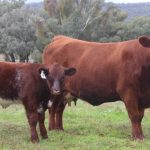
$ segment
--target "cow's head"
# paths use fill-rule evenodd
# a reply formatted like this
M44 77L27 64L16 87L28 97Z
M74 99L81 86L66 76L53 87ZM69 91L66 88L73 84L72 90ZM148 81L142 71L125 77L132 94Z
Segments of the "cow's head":
M47 81L49 85L51 93L53 96L57 96L62 93L63 89L64 91L64 85L66 75L67 76L71 76L75 74L76 73L76 69L74 68L65 68L60 65L57 63L53 63L48 69L42 68L39 69L40 76L42 79Z
M150 48L150 38L147 36L143 36L139 37L139 43L143 46L149 48Z

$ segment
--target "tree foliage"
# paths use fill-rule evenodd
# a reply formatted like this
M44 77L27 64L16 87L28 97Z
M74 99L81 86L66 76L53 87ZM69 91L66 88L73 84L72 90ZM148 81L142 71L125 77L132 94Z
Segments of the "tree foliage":
M142 35L150 35L150 18L148 17L140 16L142 17L136 17L129 21L124 24L124 27L121 33L120 32L120 36L122 36L122 38L120 39L125 40L134 39Z
M1 16L6 13L8 13L15 9L20 8L24 5L24 0L0 0L0 16Z
M146 17L136 17L131 20L127 19L127 14L115 5L111 3L105 3L104 0L44 0L44 9L37 9L34 11L25 6L24 0L0 0L0 53L5 54L7 60L14 61L17 57L21 61L28 61L30 53L33 53L32 58L35 58L36 60L40 60L40 55L45 47L55 35L64 35L84 40L93 41L106 42L119 41L131 39L136 38L144 34L149 35L150 22L150 18Z
M124 28L123 23L127 16L127 14L116 7L115 5L111 4L105 4L103 0L50 0L45 0L44 2L45 10L49 13L49 18L44 22L47 26L48 31L52 36L56 35L61 34L81 39L85 40L94 41L118 41L122 39L119 36L118 32Z
M32 52L35 46L36 38L35 33L35 29L33 25L32 18L32 16L29 10L25 8L22 7L23 3L23 1L18 1L14 0L10 2L8 1L3 3L4 7L6 5L9 10L10 11L7 10L0 18L0 35L1 33L0 42L0 52L5 54L6 57L7 55L7 59L11 61L15 61L15 57L19 57L19 61L21 62L25 62L26 60L28 63L30 53ZM7 4L8 2L8 6Z

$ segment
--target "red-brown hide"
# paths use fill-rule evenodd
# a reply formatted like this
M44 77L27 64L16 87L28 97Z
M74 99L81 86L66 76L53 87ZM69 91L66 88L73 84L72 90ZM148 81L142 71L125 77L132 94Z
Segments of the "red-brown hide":
M37 123L39 123L40 133L42 137L43 138L47 138L47 132L44 123L45 117L45 113L44 113L48 106L49 105L53 103L55 99L52 97L60 95L63 89L64 83L64 78L66 74L66 70L71 72L72 70L75 71L74 69L66 68L63 67L56 63L54 63L51 65L38 64L22 63L16 63L0 62L0 97L14 101L17 99L21 100L25 108L27 116L31 131L31 141L34 142L38 142L39 140L36 128Z
M77 68L77 73L67 81L67 90L74 96L88 102L93 105L99 105L103 103L116 101L121 99L125 104L130 119L132 124L132 134L134 139L144 139L141 126L141 121L144 115L144 109L150 107L150 44L150 40L148 37L144 36L137 39L122 42L108 43L103 43L89 42L71 38L63 36L56 36L50 44L45 48L43 56L44 63L49 64L57 62L66 67L71 66ZM57 128L62 129L62 116L65 105L61 104L62 106L56 104L53 107L54 111L51 115L51 120L55 120L55 124L50 122L49 127L51 129ZM60 97L63 99L65 97Z

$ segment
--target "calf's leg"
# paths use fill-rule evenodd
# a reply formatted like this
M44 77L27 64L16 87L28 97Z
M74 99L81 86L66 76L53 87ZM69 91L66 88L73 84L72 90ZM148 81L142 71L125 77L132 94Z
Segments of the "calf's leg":
M47 132L45 126L44 122L45 118L45 113L39 113L38 115L39 123L40 135L41 135L43 139L48 138Z
M59 130L63 130L63 117L62 119L63 115L63 112L65 108L66 104L63 102L65 102L64 98L61 97L63 96L60 96L56 98L53 103L51 108L49 108L49 130L56 130L54 129Z
M39 142L38 134L37 133L36 128L38 120L38 113L36 111L32 111L26 110L27 114L28 121L30 126L31 140L33 143Z
M66 105L62 102L61 101L57 107L56 112L55 125L55 129L59 130L63 130L63 112L65 108Z
M56 100L52 105L52 107L48 109L49 111L49 124L48 129L50 130L54 130L55 128L55 112L58 104Z
M38 114L36 112L32 112L31 114L31 112L27 112L27 116L30 127L31 137L31 141L34 143L39 142L38 133L37 135L36 127L38 120Z
M141 122L144 115L144 109L140 108L139 109L138 103L138 99L135 93L136 92L131 91L133 90L128 90L125 95L124 100L126 108L128 112L129 117L131 121L132 127L132 135L135 140L142 140L144 139L143 130L142 132Z

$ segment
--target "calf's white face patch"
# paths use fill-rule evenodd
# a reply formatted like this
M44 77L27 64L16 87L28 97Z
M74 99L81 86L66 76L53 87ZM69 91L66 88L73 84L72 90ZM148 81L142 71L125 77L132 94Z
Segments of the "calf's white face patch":
M40 75L42 79L46 79L46 76L43 70L42 70L40 74Z

